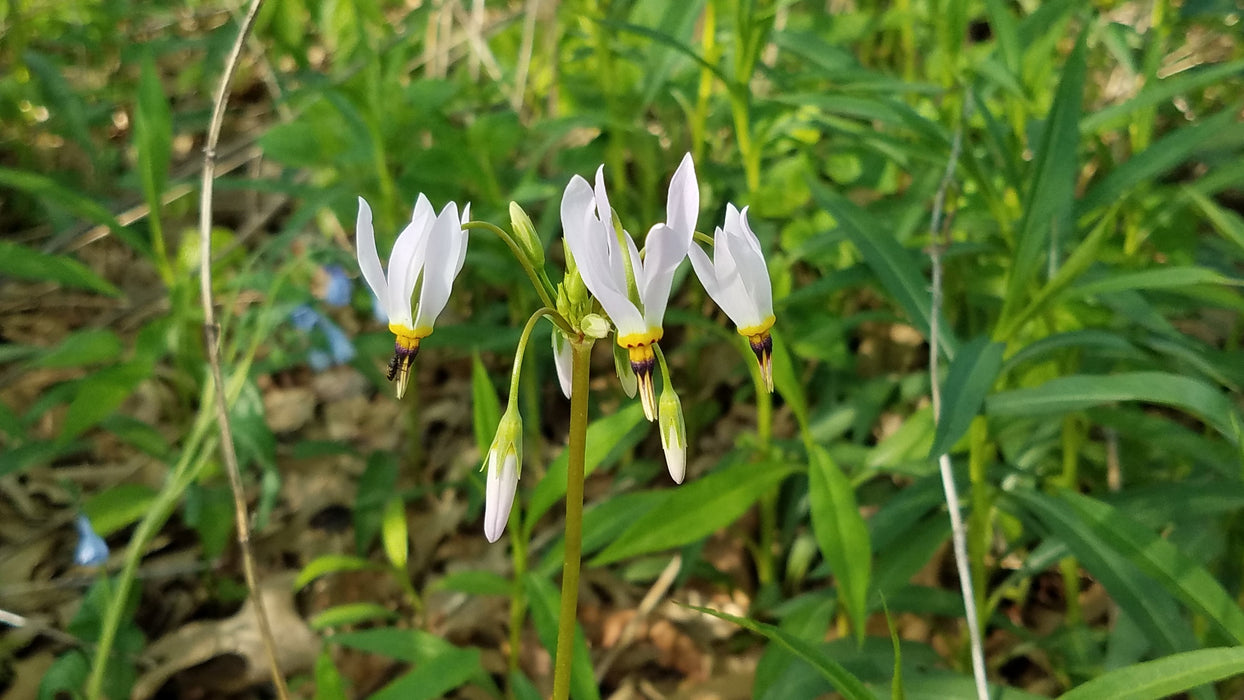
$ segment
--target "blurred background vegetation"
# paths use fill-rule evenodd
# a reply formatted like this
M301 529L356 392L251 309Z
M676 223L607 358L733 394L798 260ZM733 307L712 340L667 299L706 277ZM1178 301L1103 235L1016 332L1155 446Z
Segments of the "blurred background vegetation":
M695 154L702 196L701 232L719 225L726 202L749 206L775 282L777 394L756 393L750 353L683 266L663 341L688 420L688 482L674 489L665 474L658 435L619 389L604 347L595 359L577 698L810 698L855 693L840 668L879 696L972 697L971 668L937 457L949 452L963 496L990 680L1015 699L1079 691L1082 697L1238 697L1244 658L1244 494L1240 412L1244 183L1240 11L1230 0L825 0L630 0L418 1L266 0L242 57L220 143L211 249L231 412L254 520L256 555L292 691L302 697L539 697L548 690L556 611L567 412L544 339L534 344L519 396L528 434L519 523L494 547L482 538L482 460L522 321L538 301L501 241L476 232L450 305L417 360L413 396L396 403L383 376L392 341L357 273L352 246L356 196L372 202L383 253L420 191L437 204L471 201L474 218L506 224L511 199L529 211L553 261L562 259L557 202L568 178L605 164L614 208L636 233L661 217L667 180L684 151ZM11 699L80 692L93 670L108 697L266 696L266 670L241 581L228 487L220 467L198 292L197 182L211 100L243 8L208 2L5 1L0 6L0 606L9 625L0 644L0 686ZM750 633L686 605L751 619ZM929 339L935 324L940 364L931 379ZM940 387L941 418L935 422L930 380ZM932 299L935 254L941 299Z

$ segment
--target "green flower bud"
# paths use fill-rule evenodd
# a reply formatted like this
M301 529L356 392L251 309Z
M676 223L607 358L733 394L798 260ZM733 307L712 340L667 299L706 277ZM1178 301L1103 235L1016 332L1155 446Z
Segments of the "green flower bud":
M680 400L675 392L667 389L662 391L659 401L659 426L663 450L665 454L669 472L675 483L682 483L685 476L686 456L686 430Z
M516 240L534 267L538 270L543 266L545 259L544 249L536 232L532 222L520 205L512 201L509 206L512 231Z

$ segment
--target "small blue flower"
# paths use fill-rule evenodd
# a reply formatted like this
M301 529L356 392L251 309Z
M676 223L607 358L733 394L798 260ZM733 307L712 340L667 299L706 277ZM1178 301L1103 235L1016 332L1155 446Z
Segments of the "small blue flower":
M342 267L335 264L324 266L323 270L328 276L328 282L325 288L324 299L328 304L335 306L344 306L349 304L351 292L351 282Z
M350 361L355 356L356 352L352 342L343 330L330 320L316 311L309 305L303 304L293 309L290 314L291 323L298 329L312 334L313 342L318 340L317 336L322 334L328 345L327 351L318 347L308 350L307 362L312 369L318 372ZM313 333L318 328L319 334Z
M77 565L84 566L99 566L107 562L109 555L109 549L106 541L94 531L88 518L83 514L78 514L75 519L75 525L79 538L75 551L74 560Z
M295 327L304 332L312 330L322 318L315 310L308 305L304 304L293 309L290 313L290 319Z

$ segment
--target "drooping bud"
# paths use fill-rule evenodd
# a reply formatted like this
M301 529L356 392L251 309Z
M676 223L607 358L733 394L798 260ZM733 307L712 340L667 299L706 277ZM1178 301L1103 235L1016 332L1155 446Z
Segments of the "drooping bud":
M580 325L582 331L585 336L598 340L607 337L611 331L611 327L607 320L598 314L588 314L582 318Z
M659 405L659 427L663 450L666 457L667 467L672 478L676 483L682 483L685 476L686 456L686 430L680 400L675 392L665 388L660 396Z
M488 453L486 465L487 470L485 496L485 534L489 542L496 542L504 531L512 508L522 463L522 421L516 409L512 406L506 410L499 423L496 435Z

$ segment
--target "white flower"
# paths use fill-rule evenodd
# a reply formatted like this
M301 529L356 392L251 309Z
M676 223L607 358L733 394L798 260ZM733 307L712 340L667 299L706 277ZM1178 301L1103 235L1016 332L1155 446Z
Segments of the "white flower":
M566 241L586 287L599 302L615 326L617 344L629 350L629 358L639 380L641 398L647 419L654 420L656 409L652 380L655 358L652 347L663 335L662 324L674 273L690 247L699 207L699 191L691 155L687 154L672 178L667 199L667 222L654 225L648 232L643 260L631 236L615 225L603 178L603 166L597 170L595 189L582 177L575 175L565 189L561 205L561 217Z
M757 238L748 225L746 206L741 212L728 203L724 228L718 227L715 232L712 261L698 245L691 245L688 251L695 273L710 296L725 312L736 325L739 334L747 338L760 364L761 372L771 393L773 389L772 364L772 340L770 332L775 320L772 308L772 289L766 263Z
M365 279L379 300L387 315L390 329L396 337L395 352L389 368L389 380L397 379L397 398L404 396L409 377L411 364L418 351L420 340L432 333L435 321L446 305L454 280L463 267L468 237L462 227L469 219L469 204L465 206L459 220L457 205L450 201L437 216L426 197L420 193L409 223L399 235L390 254L387 277L381 265L375 242L371 210L367 202L360 196L356 232L356 244L359 265ZM416 285L419 286L417 304L412 308Z
M489 542L496 542L504 531L512 508L521 468L522 452L522 420L511 406L502 417L496 435L488 453L486 466L488 471L486 479L485 500L485 534Z

